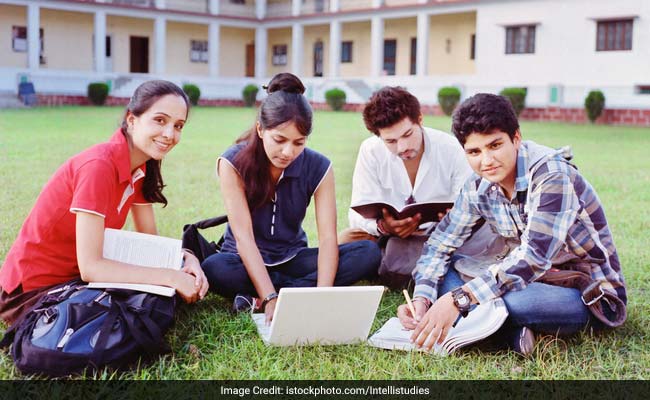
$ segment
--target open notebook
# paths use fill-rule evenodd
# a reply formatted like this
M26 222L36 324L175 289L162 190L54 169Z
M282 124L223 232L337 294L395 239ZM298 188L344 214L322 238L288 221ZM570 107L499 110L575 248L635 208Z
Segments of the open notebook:
M343 287L284 288L280 290L272 322L270 326L265 325L265 313L252 314L253 319L257 326L258 332L266 345L284 346L317 344L324 345L359 343L366 341L384 290L384 286L352 286Z
M497 298L489 302L478 305L470 312L466 318L461 318L456 326L452 328L443 343L434 345L432 352L438 355L447 355L462 347L488 337L502 326L508 315L507 309L502 299ZM371 346L392 350L420 350L414 344L410 342L411 330L405 330L397 317L392 317L367 341Z

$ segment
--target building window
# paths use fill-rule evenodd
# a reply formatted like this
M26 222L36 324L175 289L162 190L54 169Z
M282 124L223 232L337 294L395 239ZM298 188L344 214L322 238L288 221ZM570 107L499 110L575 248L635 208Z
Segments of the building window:
M272 64L275 66L287 65L287 45L274 45L273 48Z
M27 52L28 45L27 36L27 28L24 26L12 26L12 48L14 52ZM39 29L40 45L40 54L42 58L44 49L44 33L43 28Z
M637 84L636 89L637 94L648 95L650 95L650 85L638 85Z
M12 28L12 47L14 52L27 52L27 31L26 27L14 26Z
M190 61L197 63L208 63L208 42L204 40L191 40Z
M111 48L111 36L106 36L105 39L105 57L107 58L111 58L112 49ZM95 38L93 34L92 41L92 48L93 54L94 56L95 48Z
M410 75L416 75L417 63L417 38L413 37L411 38L410 47Z
M111 48L111 36L106 36L105 45L105 57L107 58L111 58L112 49Z
M597 42L596 51L607 51L632 50L632 43L633 19L625 19L623 20L618 20L598 21L597 30Z
M344 63L350 63L352 62L353 42L351 41L343 41L341 44L341 62Z
M476 42L476 34L472 34L470 40L470 60L475 60Z
M241 5L245 4L245 0L230 0L230 3L233 4L241 4Z
M384 55L383 70L385 75L396 75L396 53L397 43L395 39L384 39Z
M506 54L531 54L535 52L535 35L536 25L522 25L520 26L514 26L506 27Z

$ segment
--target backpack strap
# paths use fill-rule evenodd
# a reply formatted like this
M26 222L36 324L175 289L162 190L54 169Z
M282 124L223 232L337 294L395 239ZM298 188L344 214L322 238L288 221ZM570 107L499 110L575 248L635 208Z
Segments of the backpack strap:
M205 229L217 226L222 224L228 222L228 218L227 215L221 215L223 216L219 216L199 221L194 224L197 228L201 229Z
M0 349L5 349L10 347L14 340L18 325L14 324L15 325L10 326L4 334L1 340L0 341Z
M99 331L100 333L96 342L93 353L90 357L89 363L97 367L99 367L105 364L103 360L103 356L107 346L108 340L115 322L120 312L119 308L113 303L110 310L102 324Z
M622 325L627 318L626 306L623 302L616 294L602 288L600 281L595 280L588 274L580 271L572 270L549 270L538 280L540 282L552 285L579 289L581 293L581 299L591 312L593 316L605 325L609 327L617 327Z
M156 323L152 321L148 314L149 309L142 307L140 309L120 301L114 301L119 309L123 320L126 324L129 331L133 337L138 343L147 353L152 354L160 353L162 347L164 347L163 342L163 335ZM145 329L137 325L135 321L140 321Z

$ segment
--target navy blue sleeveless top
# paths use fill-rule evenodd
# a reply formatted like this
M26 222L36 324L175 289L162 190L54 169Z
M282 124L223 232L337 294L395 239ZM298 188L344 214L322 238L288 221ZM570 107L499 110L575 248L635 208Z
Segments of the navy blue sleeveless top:
M307 237L302 227L302 223L312 196L322 181L330 167L331 163L328 158L306 147L303 152L285 169L276 186L275 200L266 203L251 213L251 217L256 244L266 265L271 266L281 264L291 259L302 249L308 246ZM223 153L220 159L229 162L235 170L239 171L234 162L235 157L244 147L246 143L240 143L232 146ZM236 242L229 224L226 228L222 252L237 253Z

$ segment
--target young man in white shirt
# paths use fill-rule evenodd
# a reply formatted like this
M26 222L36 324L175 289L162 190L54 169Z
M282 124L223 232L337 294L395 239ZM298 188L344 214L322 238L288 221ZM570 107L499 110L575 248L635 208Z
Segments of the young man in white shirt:
M422 116L418 99L402 87L384 87L373 94L363 109L363 118L367 129L375 135L361 144L354 172L351 206L373 202L385 202L400 208L407 204L427 201L454 202L464 182L472 174L462 148L452 136L444 132L422 126ZM425 230L431 225L421 225L419 215L399 220L393 218L385 210L381 219L367 219L350 208L349 213L350 227L339 235L339 243L365 239L379 240L385 251L378 273L383 283L394 288L401 288L407 286L426 237Z

